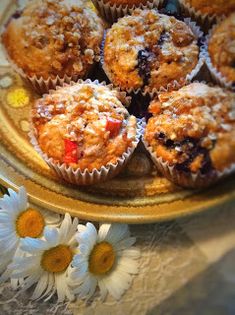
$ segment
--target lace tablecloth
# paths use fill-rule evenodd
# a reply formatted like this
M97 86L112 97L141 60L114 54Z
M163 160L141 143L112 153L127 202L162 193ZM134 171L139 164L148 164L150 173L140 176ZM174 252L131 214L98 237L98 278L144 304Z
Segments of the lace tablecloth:
M33 314L42 315L57 314L92 315L194 315L235 315L235 213L233 204L228 204L222 208L213 210L197 216L166 223L147 225L138 225L130 227L132 234L137 237L137 246L141 249L140 272L134 279L132 287L126 293L118 303L109 296L105 302L101 302L98 296L93 298L88 304L78 301L69 305L55 306L55 299L48 302L30 302L30 292L15 296L8 283L0 287L0 315L13 315Z

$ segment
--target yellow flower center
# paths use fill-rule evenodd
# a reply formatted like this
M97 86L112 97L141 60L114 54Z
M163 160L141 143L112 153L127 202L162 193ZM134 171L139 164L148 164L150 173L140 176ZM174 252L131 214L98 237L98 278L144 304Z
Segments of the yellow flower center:
M90 272L96 275L101 275L106 273L109 272L112 268L114 264L115 260L115 253L113 248L112 245L107 242L101 242L94 247L90 255L89 260L89 268Z
M37 210L29 208L25 211L21 213L18 217L16 221L16 230L19 236L23 238L26 237L30 237L35 238L39 237L42 233L45 226L45 223L43 215Z
M43 253L41 261L41 265L44 270L51 273L57 273L65 271L71 262L73 258L73 253L69 246L63 245L58 245L58 246L51 248Z

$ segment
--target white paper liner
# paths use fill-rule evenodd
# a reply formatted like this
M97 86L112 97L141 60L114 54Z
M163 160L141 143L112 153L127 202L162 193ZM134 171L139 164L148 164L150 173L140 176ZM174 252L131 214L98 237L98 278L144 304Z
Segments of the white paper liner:
M221 15L219 16L215 15L217 14L211 15L200 12L200 10L196 10L195 8L191 7L187 0L179 0L180 4L182 13L187 16L191 16L190 17L198 22L198 24L202 26L204 30L207 30L215 23L220 19L221 19Z
M198 47L200 48L198 62L196 66L186 77L187 78L179 78L179 80L174 80L173 82L169 83L165 87L163 86L157 89L157 88L150 89L147 87L135 89L126 89L125 91L129 94L133 93L136 94L140 93L145 96L149 95L152 97L158 94L158 93L168 91L174 89L178 89L183 86L186 85L192 81L200 71L205 61L205 49L203 44L202 46ZM196 37L198 39L202 38L204 34L198 25L193 21L189 18L184 18L184 22L189 26ZM104 60L104 50L106 35L107 31L105 31L104 36L101 47L101 55L100 62L103 69L108 78L111 82L114 86L115 85L112 81L108 70L105 65ZM120 86L116 86L121 90L123 90ZM182 79L184 83L181 82Z
M117 175L125 166L138 144L143 133L142 121L140 118L137 122L137 131L136 136L132 144L122 156L118 158L116 164L110 163L98 169L94 169L92 172L87 169L81 171L79 168L75 169L67 165L54 162L53 159L48 157L41 149L39 145L35 135L35 130L31 121L31 129L29 133L30 141L36 150L39 154L52 169L57 173L59 177L63 178L67 182L78 185L89 185L105 181ZM92 81L88 79L87 81L79 80L78 83L89 83L106 86L105 82L99 83L98 80ZM120 92L123 98L124 92ZM108 87L112 88L112 84L107 86ZM77 84L72 82L71 84ZM126 98L129 99L129 97Z
M227 168L222 172L218 171L214 171L210 174L203 175L199 172L194 174L192 173L186 173L177 170L175 166L171 166L168 162L163 160L162 157L158 157L149 144L145 141L143 135L142 141L146 149L150 154L151 158L153 162L156 166L159 172L168 179L178 185L187 188L191 188L195 189L200 188L207 187L215 183L221 179L228 176L235 171L235 164L232 164L231 167Z
M150 0L144 5L145 4L133 5L132 7L128 7L127 5L119 5L107 3L106 4L104 0L92 0L93 3L102 16L108 21L113 22L117 21L118 19L119 18L132 13L136 8L145 9L149 9L158 8L163 4L164 0Z
M214 65L213 66L212 61L210 57L208 48L209 44L209 41L215 29L222 20L223 19L219 20L218 24L215 24L211 29L205 39L204 45L202 47L205 62L210 73L214 81L221 86L226 88L231 89L233 88L233 82L228 81L228 79L224 77L222 73L218 71Z

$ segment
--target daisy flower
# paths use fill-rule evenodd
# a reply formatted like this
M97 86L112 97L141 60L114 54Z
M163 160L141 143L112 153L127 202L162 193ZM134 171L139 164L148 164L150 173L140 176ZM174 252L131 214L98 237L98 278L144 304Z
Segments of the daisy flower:
M9 195L5 195L0 200L0 252L4 253L4 257L1 258L0 263L0 273L3 273L0 279L0 283L5 281L10 277L10 273L7 267L15 255L23 255L19 248L20 239L26 237L39 238L43 233L44 227L48 224L57 225L60 221L60 216L57 214L50 213L46 211L40 211L29 207L27 199L27 195L24 187L20 187L18 195L13 189L8 189Z
M49 300L57 291L58 301L59 303L64 301L66 297L70 300L74 300L74 296L69 286L68 281L71 270L71 264L74 254L76 254L77 242L75 237L78 223L78 219L72 220L69 214L66 214L59 229L54 227L45 227L44 234L42 239L36 239L27 237L21 240L21 249L28 254L24 257L16 257L9 267L12 271L11 277L16 279L21 278L23 283L22 287L24 291L34 284L36 284L32 297L32 300L38 300L42 298Z
M71 282L74 287L74 293L80 297L89 299L94 293L98 285L101 295L101 299L104 300L108 292L116 299L118 300L130 286L132 281L133 275L138 273L138 264L137 259L139 256L139 252L136 248L132 247L136 240L134 237L131 237L127 225L115 224L102 224L99 229L98 233L93 224L87 222L86 226L79 225L78 230L79 232L76 237L79 244L79 254L76 255L73 260L73 265L74 269L71 274Z

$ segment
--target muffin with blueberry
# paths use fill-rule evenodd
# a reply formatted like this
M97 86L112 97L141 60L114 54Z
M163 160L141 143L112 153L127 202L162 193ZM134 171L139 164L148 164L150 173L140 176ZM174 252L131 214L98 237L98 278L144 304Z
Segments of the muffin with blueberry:
M130 115L124 105L127 101L123 94L107 86L87 81L62 87L56 90L36 101L32 114L32 119L34 128L31 136L33 144L50 166L54 168L61 177L70 182L80 184L90 184L101 181L114 176L122 169L134 150L138 142L137 121L135 117Z
M142 10L136 9L131 16L126 16L122 18L109 29L106 36L103 53L103 68L112 83L117 86L126 91L132 91L141 89L144 93L148 92L157 91L162 88L167 88L169 84L174 84L175 81L184 81L189 78L199 61L199 48L197 44L197 36L187 24L172 17L161 14L154 10Z
M187 187L200 187L207 186L215 182L226 174L231 173L235 168L235 97L234 93L224 90L219 87L210 87L203 83L193 83L184 87L177 91L167 92L161 94L151 102L149 109L153 116L149 120L147 124L144 136L144 142L152 157L160 171L169 179L178 184Z
M226 86L235 87L235 12L227 18L213 28L208 40L208 49L207 64L214 78L220 83Z
M2 41L8 56L10 60L21 75L29 80L40 89L41 85L44 89L53 87L57 84L62 84L64 81L75 80L86 77L95 62L99 60L100 56L100 45L102 40L104 28L101 18L84 2L79 0L75 1L67 0L34 0L29 2L23 10L14 14L7 24L2 35Z

